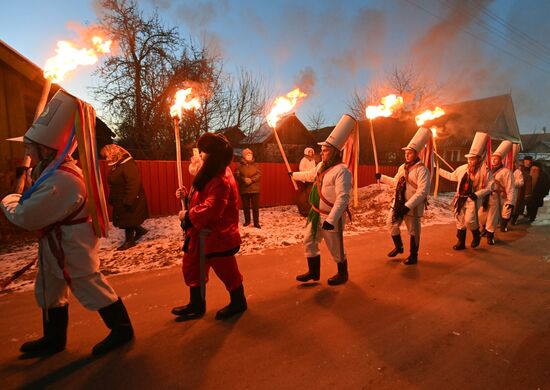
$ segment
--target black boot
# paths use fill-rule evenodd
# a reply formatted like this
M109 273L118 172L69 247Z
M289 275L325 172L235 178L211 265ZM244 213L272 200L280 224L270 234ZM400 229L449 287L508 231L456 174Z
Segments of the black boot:
M46 318L46 310L43 309L43 328L44 336L37 340L24 343L20 348L20 350L23 354L24 357L37 357L48 356L64 350L66 345L68 318L68 305L67 305L47 310L47 321Z
M472 230L473 238L471 243L471 247L474 248L478 247L480 243L481 239L481 234L478 227L478 229L474 230ZM487 236L490 233L486 231Z
M508 230L508 226L507 228L508 222L511 220L507 219L502 219L501 222L500 227L500 231L503 232L507 232Z
M221 320L229 318L235 315L243 312L247 310L247 303L246 298L244 294L244 288L242 284L236 290L230 291L230 303L226 306L217 312L215 318L217 320Z
M117 248L118 251L120 251L128 249L134 246L135 246L135 233L133 228L127 228L129 229L125 229L125 239L124 243Z
M409 265L417 264L418 260L418 256L419 242L417 244L416 237L412 235L410 237L410 256L404 262L404 264Z
M94 346L92 351L93 355L102 355L129 342L134 338L134 334L132 325L126 309L120 297L116 302L115 302L106 307L99 309L99 313L106 325L111 331L107 337L99 343Z
M144 235L149 231L141 226L137 226L134 230L135 232L134 241L137 241Z
M311 280L316 281L320 280L320 255L313 257L307 257L308 265L308 272L300 275L296 276L296 280L302 282L307 282Z
M488 230L487 235L487 243L490 245L495 245L494 234L494 232L489 232Z
M205 312L206 308L206 304L201 295L201 286L196 286L194 287L190 287L190 302L184 306L174 307L171 312L173 314L181 318L179 320L188 320L197 319L203 316Z
M344 283L347 282L348 278L347 260L345 260L345 261L337 263L338 273L332 277L328 279L328 284L331 285L339 285Z
M253 226L259 229L261 229L261 226L259 222L259 209L253 208Z
M486 231L485 226L482 226L478 229L480 233L481 238L482 237L486 237L487 233L487 229Z
M454 250L462 250L466 249L465 243L466 239L466 229L457 229L457 236L458 240L457 242L453 247Z
M388 253L387 256L392 258L404 252L402 239L400 235L400 234L396 235L392 235L392 239L394 243L395 247L395 248Z

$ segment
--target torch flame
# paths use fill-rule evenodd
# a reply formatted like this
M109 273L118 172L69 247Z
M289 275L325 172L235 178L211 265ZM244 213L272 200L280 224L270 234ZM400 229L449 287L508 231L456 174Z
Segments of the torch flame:
M303 93L299 88L295 88L285 96L280 96L275 99L273 108L266 118L268 123L270 127L275 128L277 123L283 115L289 112L296 104L299 99L307 96L307 94Z
M44 77L48 79L52 82L57 83L63 80L67 72L71 71L82 65L91 65L98 61L98 54L105 54L110 52L110 46L113 41L103 41L103 39L97 36L93 36L92 41L94 48L78 48L70 42L66 41L57 41L56 56L49 58L46 62L44 69Z
M418 126L422 126L426 121L435 119L445 114L445 111L439 107L436 107L433 111L431 110L427 110L424 112L416 116L415 119Z
M183 114L183 110L196 109L200 108L201 104L199 99L196 96L188 100L192 92L192 88L178 90L175 95L175 102L170 108L170 113L171 117L175 118L177 116L181 121Z
M389 94L391 95L386 96L381 99L381 104L377 106L368 106L366 109L366 117L371 120L378 117L387 117L391 116L396 109L403 104L403 98L394 94Z

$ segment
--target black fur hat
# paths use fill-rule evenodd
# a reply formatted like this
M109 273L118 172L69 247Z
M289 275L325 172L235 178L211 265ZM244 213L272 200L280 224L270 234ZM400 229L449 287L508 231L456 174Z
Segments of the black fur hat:
M206 132L200 138L197 144L199 151L209 154L193 181L193 185L197 190L202 191L208 182L215 176L224 170L231 162L233 158L233 148L225 136Z

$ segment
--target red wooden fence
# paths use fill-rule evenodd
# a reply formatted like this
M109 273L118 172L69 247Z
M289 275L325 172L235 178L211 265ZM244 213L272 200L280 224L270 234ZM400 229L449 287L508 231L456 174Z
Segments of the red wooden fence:
M177 188L177 170L175 161L151 161L139 160L137 162L148 203L150 216L159 216L175 214L179 211L179 204L175 196L175 192ZM260 207L295 204L296 193L288 177L285 165L280 163L258 163L262 173L260 193ZM358 186L362 187L375 182L375 166L359 166L358 179ZM188 171L189 162L182 162L183 180L185 187L190 188L192 178ZM101 171L106 194L108 197L108 185L106 179L109 168L104 161L100 161ZM380 166L381 173L391 176L396 174L398 166ZM441 181L444 191L454 190L453 186L445 186L445 180ZM291 164L292 170L297 170L297 164ZM233 171L239 163L232 163Z

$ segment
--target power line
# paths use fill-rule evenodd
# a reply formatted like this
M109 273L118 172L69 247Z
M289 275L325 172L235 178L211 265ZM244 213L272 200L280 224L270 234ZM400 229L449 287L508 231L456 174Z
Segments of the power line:
M528 47L522 40L516 38L512 33L509 37L506 32L497 29L486 21L480 17L475 13L469 11L466 3L462 3L466 9L464 10L457 8L462 14L472 17L477 25L494 34L495 34L506 42L510 44L523 51L527 52L535 59L550 65L550 57L545 58L545 54L540 52L539 49L531 47L529 42L527 42ZM449 4L449 0L447 0L447 4L444 4L442 0L439 0L440 3L447 6L452 10L456 9Z
M507 22L496 14L491 11L487 8L486 8L475 2L471 3L479 9L490 18L506 28L510 31L518 34L523 37L524 40L534 46L537 46L548 54L550 55L550 48L546 46L521 30L517 28L510 23Z
M481 37L476 35L457 23L455 23L463 32L475 38L496 49L501 51L510 56L538 70L546 74L550 74L550 71L540 67L539 66L528 61L512 53L505 49L496 45ZM403 0L429 14L442 21L446 21L443 18L422 6L416 3L411 0Z

